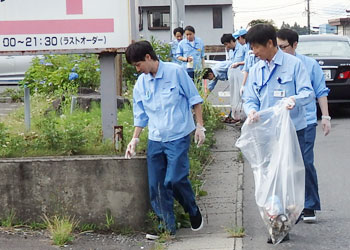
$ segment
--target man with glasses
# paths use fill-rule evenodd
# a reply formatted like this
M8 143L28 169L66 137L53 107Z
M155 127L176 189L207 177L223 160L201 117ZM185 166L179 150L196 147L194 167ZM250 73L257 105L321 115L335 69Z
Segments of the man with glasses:
M316 133L317 119L316 99L314 98L306 107L306 114L307 126L305 130L305 144L304 153L305 175L305 201L303 213L303 221L311 223L316 221L315 210L321 210L318 188L318 183L316 170L314 166L314 153L313 151ZM321 122L323 131L325 136L329 134L331 127L330 121L331 117L329 117L327 96L330 90L326 87L324 73L315 59L296 53L296 49L298 44L298 33L289 29L282 29L277 32L277 43L280 49L286 53L293 55L302 61L308 72L314 92L319 104L322 115L322 120Z

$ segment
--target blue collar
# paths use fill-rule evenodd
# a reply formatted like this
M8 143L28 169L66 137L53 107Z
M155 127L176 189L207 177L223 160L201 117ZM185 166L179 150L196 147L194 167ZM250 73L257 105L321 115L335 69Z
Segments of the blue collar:
M273 58L274 64L278 65L282 65L283 60L284 56L284 52L282 51L278 48L278 50L276 54L275 54ZM262 62L264 63L260 63L259 67L262 68L266 67L266 64L263 60Z
M164 69L164 61L163 63L160 59L159 61L159 64L157 72L155 77L153 77L151 73L145 74L145 80L150 81L154 79L158 79L163 77Z

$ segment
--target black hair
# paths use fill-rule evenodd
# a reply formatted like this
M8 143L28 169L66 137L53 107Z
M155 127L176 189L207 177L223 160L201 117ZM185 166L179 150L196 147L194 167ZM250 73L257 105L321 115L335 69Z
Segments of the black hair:
M213 73L214 74L211 68L205 68L204 71L203 79L209 79L209 73Z
M173 30L173 35L175 36L177 32L181 33L182 36L184 33L184 29L182 27L178 27Z
M298 41L299 36L298 33L293 30L289 29L280 29L277 33L277 37L282 40L287 40L289 44L289 45L293 47L293 44Z
M134 43L133 43L128 46L125 52L126 59L129 64L135 63L141 61L145 61L145 57L148 53L152 59L156 61L158 61L157 55L153 49L152 45L147 41L139 41Z
M231 41L235 42L236 40L232 35L231 33L227 34L223 34L221 38L221 43L223 44L227 42L228 43L232 42Z
M251 44L259 44L265 46L269 40L272 40L273 44L275 47L277 46L276 33L275 29L272 25L268 24L257 24L252 27L251 27L246 35L246 40Z
M246 34L242 35L240 37L244 39L246 39Z
M193 26L188 25L188 26L185 27L184 31L186 31L187 30L192 32L195 33L195 30Z

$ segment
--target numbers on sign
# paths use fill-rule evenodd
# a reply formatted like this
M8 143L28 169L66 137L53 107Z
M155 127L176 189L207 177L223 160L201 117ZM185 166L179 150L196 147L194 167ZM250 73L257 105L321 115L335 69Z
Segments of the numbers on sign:
M57 46L57 37L45 37L45 46Z
M3 41L3 46L6 47L15 47L16 45L16 39L14 38L4 38Z
M33 37L26 37L26 46L30 47L33 46L37 46L37 38L35 37L31 38Z

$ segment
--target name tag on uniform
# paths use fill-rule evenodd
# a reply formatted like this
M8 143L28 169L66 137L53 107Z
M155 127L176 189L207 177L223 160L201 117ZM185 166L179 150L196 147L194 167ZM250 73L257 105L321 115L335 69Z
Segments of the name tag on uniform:
M274 90L273 94L274 92L274 97L285 97L286 95L286 91L284 90Z

